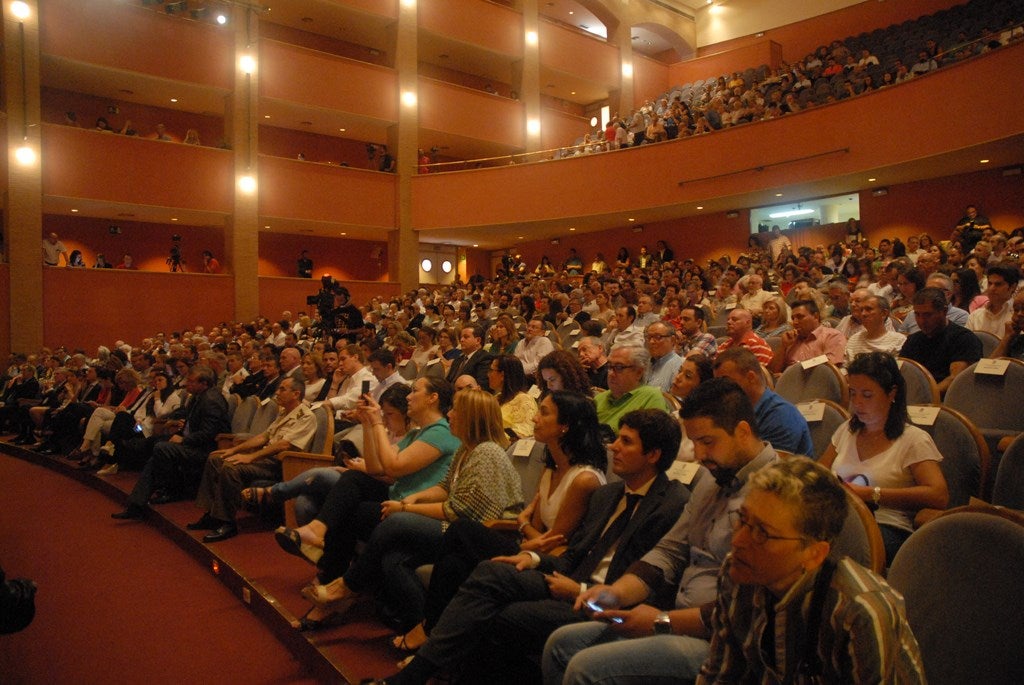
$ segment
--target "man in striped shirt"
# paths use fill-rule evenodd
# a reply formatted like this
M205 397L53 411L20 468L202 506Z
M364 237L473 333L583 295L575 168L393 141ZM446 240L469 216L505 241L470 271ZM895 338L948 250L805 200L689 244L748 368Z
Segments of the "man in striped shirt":
M751 477L750 492L739 509L731 513L733 529L732 550L721 570L718 597L707 614L712 634L710 651L695 682L699 685L729 682L762 683L925 683L925 675L919 647L907 621L902 597L880 578L847 558L837 563L828 561L830 545L842 529L847 506L842 486L828 470L805 458L795 458L766 467Z

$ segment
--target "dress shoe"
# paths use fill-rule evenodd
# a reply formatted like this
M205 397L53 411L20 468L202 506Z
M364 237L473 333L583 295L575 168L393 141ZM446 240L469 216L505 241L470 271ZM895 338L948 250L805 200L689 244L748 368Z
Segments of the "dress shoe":
M238 532L237 525L233 522L228 522L221 525L210 533L204 536L201 540L205 543L210 543L222 541L236 536Z
M145 508L136 504L129 503L124 511L111 513L111 518L119 520L134 520L141 521L145 514Z
M214 518L209 513L205 513L199 520L192 523L188 523L185 527L189 530L207 530L212 531L218 529L224 522Z

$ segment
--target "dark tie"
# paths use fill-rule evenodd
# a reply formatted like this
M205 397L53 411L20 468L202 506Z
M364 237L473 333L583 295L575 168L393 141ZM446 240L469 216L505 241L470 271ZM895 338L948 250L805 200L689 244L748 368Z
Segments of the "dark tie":
M452 372L451 378L453 383L461 374L463 366L465 365L468 359L468 355L463 354L453 363Z
M638 504L643 497L639 494L626 494L626 501L625 508L611 523L577 569L572 575L575 580L587 582L608 552L620 539L628 524Z

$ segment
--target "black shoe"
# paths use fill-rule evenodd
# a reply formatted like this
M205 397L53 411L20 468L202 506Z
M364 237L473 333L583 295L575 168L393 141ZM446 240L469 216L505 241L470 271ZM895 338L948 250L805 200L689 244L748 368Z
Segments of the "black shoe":
M52 444L47 443L43 443L34 450L39 454L47 456L55 456L60 453L57 448Z
M205 543L210 543L222 541L236 536L238 532L237 525L233 522L222 523L222 524L212 532L204 536L201 540Z
M136 504L129 503L124 511L111 514L111 518L119 520L133 520L140 521L144 518L145 512L145 508Z
M19 445L23 445L34 444L35 438L32 436L23 435L18 437L11 441L11 444Z
M193 531L200 530L215 530L221 526L223 522L210 516L210 513L205 513L199 520L192 523L187 523L186 528Z

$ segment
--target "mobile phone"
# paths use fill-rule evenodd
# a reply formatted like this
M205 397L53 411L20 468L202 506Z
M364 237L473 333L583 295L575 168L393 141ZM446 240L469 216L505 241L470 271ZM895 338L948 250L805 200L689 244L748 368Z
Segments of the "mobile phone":
M587 607L596 612L602 612L606 611L606 608L601 606L592 600L588 600L585 602ZM620 617L609 617L609 621L616 623L623 623L624 619Z
M370 390L370 380L363 380L361 387L361 395L369 394Z
M138 433L142 433L143 432L143 428L140 424L136 424L134 427L134 432Z

